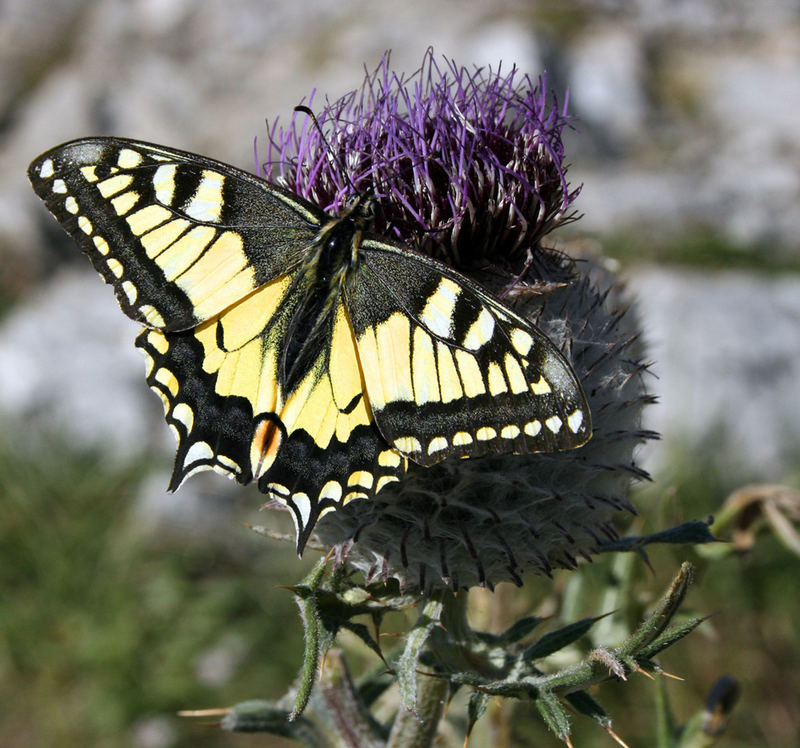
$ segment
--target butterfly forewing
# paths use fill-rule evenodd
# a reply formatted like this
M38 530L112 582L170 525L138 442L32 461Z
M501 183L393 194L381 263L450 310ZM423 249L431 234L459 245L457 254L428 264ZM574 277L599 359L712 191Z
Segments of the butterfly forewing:
M383 240L368 238L362 242L363 255L359 270L347 295L368 393L377 425L386 441L418 464L430 465L450 456L478 456L490 453L522 453L571 449L585 442L591 434L590 414L581 387L565 358L545 335L464 277L439 262Z
M322 211L291 193L220 162L155 145L111 138L94 138L70 142L45 153L32 163L28 172L35 190L88 256L98 271L114 288L123 311L132 318L154 328L171 331L188 329L210 318L276 276L288 272L302 261L325 216Z

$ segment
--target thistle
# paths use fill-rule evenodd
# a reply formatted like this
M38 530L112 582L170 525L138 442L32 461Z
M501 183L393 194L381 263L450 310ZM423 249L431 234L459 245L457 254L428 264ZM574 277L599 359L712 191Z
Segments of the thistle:
M542 245L546 233L576 217L572 206L580 190L567 181L562 134L569 121L565 109L548 93L544 77L535 83L517 71L467 70L450 61L440 68L429 49L420 70L406 78L390 71L388 56L358 89L318 111L319 128L297 113L287 129L272 126L265 170L273 179L330 210L340 209L355 189L374 192L384 211L377 231L392 234L411 247L448 262L515 306L515 310L539 326L566 354L583 385L594 419L594 436L581 449L551 454L509 455L446 461L430 468L411 466L404 479L383 489L375 501L356 501L320 520L316 536L323 547L335 547L337 559L365 572L368 580L396 578L404 590L456 589L507 581L521 584L524 573L550 574L554 568L575 568L579 558L591 559L603 543L616 539L615 516L634 511L626 497L631 479L647 477L632 458L636 444L654 435L640 428L641 408L651 400L644 387L642 349L634 317L620 301L616 286L594 260L577 261Z
M705 542L710 538L704 525L646 537L620 539L613 521L635 511L626 497L632 480L647 477L633 459L636 445L656 435L640 428L641 410L652 398L643 386L646 370L635 317L622 302L620 289L598 260L570 257L543 244L546 233L576 217L572 206L579 191L568 183L561 136L569 118L547 90L544 78L536 83L516 71L466 70L449 61L440 67L429 49L419 70L408 78L390 72L388 55L358 90L318 110L316 128L298 114L287 128L272 127L264 174L335 213L356 190L372 192L384 209L378 229L454 266L502 298L541 329L562 349L581 381L593 415L594 437L579 449L551 454L505 455L446 461L427 468L412 466L401 481L386 486L373 501L355 500L322 518L315 529L317 547L333 549L334 571L322 559L302 583L292 588L302 613L306 639L305 663L295 686L278 702L249 701L228 709L186 713L195 716L220 715L223 728L239 731L268 731L291 736L310 745L338 745L340 738L360 745L431 746L447 699L460 689L469 690L469 729L484 712L492 695L532 702L549 728L569 745L570 722L566 707L593 719L614 737L609 716L585 689L604 680L661 670L652 657L694 629L702 619L671 622L691 582L692 570L685 564L656 608L623 641L597 648L565 667L546 661L584 636L599 618L586 618L540 636L541 618L526 617L498 635L474 631L467 625L465 588L508 581L522 586L524 573L549 574L556 568L572 568L602 551L639 549L650 542ZM387 655L358 616L370 616L377 628L385 615L417 605L421 609L401 651ZM355 634L380 657L383 663L356 688L341 652L331 647L342 629ZM393 721L381 726L368 713L373 700L397 683L401 702Z

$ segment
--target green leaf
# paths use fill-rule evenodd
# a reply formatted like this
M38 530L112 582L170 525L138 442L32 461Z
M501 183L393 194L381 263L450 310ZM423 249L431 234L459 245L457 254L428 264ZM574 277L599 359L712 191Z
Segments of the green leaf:
M619 647L618 652L621 657L636 655L643 651L646 646L657 638L665 629L683 601L694 576L694 568L691 564L684 562L679 572L673 580L670 587L654 610L629 638Z
M221 727L225 730L239 732L266 732L300 741L306 745L320 748L331 745L320 733L313 723L302 717L293 722L289 720L289 715L286 710L278 707L272 702L261 700L249 700L231 707L221 721Z
M540 691L534 703L547 726L559 739L564 740L570 735L570 724L568 714L556 696L551 691Z
M580 713L593 719L599 723L604 729L611 726L611 719L598 702L585 691L581 690L566 694L564 698Z
M491 645L502 646L513 644L521 640L529 634L541 623L547 619L543 617L537 617L530 616L521 619L515 623L504 632L500 634L491 634L484 632L476 632L476 635L479 640Z
M468 715L470 725L474 724L484 713L492 697L490 694L474 690L470 697L468 705Z
M543 636L532 645L526 649L522 656L523 660L530 662L549 655L560 650L586 634L591 628L602 616L585 618Z
M710 521L699 521L695 520L658 532L642 536L631 536L600 544L598 552L638 551L648 545L660 543L673 544L687 544L692 545L721 542L709 531Z
M416 707L417 669L420 656L434 626L439 625L443 605L441 599L430 599L423 608L414 626L407 636L406 646L398 661L396 669L402 702L406 709L414 711Z
M696 617L689 620L668 628L646 646L637 654L644 657L650 658L667 648L693 631L693 630L708 618L704 617Z
M302 595L295 591L297 603L300 609L304 627L304 655L299 684L293 709L288 719L294 721L301 715L308 703L316 678L322 653L327 650L332 642L332 637L325 637L321 622L317 597L313 593L323 583L326 559L322 559L314 566L301 587L309 593Z

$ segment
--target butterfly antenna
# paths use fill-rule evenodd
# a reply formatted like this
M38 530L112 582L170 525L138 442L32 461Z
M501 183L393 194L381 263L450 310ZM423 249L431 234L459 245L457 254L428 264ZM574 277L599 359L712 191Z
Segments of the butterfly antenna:
M319 122L313 111L308 107L304 105L298 105L294 107L294 111L304 113L310 118L321 138L331 159L335 162L354 193L358 193L359 191L353 182L343 162L333 149L329 140L325 135Z

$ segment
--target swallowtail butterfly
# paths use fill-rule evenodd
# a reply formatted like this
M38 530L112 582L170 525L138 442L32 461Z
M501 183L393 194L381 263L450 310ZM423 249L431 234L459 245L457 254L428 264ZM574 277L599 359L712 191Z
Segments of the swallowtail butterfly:
M453 268L371 231L375 198L359 195L336 217L286 189L214 160L162 146L115 138L87 138L60 145L35 159L28 172L35 190L114 290L124 313L144 326L136 341L147 361L147 382L163 401L167 421L178 441L171 489L176 489L189 475L210 468L245 484L256 480L261 491L289 506L297 529L298 551L302 550L319 516L356 498L370 498L404 474L408 460L427 467L446 458L572 449L591 436L590 412L576 375L562 354L540 330Z

